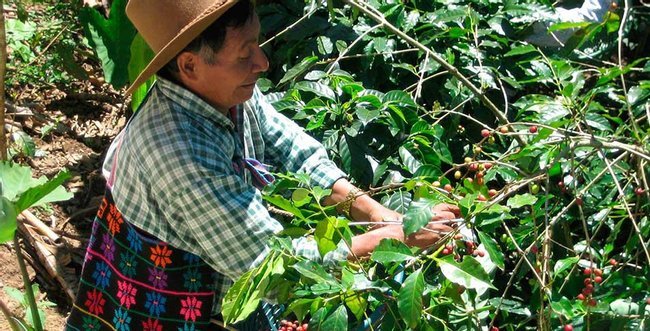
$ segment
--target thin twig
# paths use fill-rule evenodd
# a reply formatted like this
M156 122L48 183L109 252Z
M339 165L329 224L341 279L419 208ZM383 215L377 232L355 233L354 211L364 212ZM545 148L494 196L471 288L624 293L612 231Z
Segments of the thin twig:
M327 74L331 74L335 67L336 69L338 63L354 46L366 36L373 31L378 28L381 27L381 24L377 24L364 32L353 41L346 49L341 52L340 53L336 60L330 64L328 70L327 69Z
M479 98L488 109L490 109L502 125L506 125L509 123L507 119L494 103L478 88L471 82L453 66L432 50L400 30L385 19L381 13L379 13L369 5L365 3L361 3L356 0L343 0L347 3L358 9L412 46L416 47L432 58L447 70L472 92L475 96ZM526 142L516 135L515 137L521 146L525 146Z
M299 19L295 22L287 27L283 30L276 34L272 37L265 41L259 47L263 47L278 37L289 31L299 24L304 20L310 17L318 8L318 6L314 6L314 8L304 15Z

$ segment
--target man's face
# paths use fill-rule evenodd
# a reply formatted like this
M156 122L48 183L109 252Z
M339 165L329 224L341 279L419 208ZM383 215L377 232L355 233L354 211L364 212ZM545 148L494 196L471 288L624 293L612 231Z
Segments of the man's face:
M224 111L251 98L257 80L260 74L268 69L268 60L259 46L260 23L256 14L244 26L237 28L228 28L222 48L215 54L213 64L206 63L201 56L197 56L196 69L196 79L190 87L195 93L220 111Z

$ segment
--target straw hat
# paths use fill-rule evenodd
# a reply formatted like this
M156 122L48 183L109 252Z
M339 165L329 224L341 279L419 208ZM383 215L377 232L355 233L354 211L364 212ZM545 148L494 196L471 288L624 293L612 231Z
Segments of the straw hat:
M156 55L130 86L127 90L126 95L131 93L172 59L202 32L238 1L238 0L130 0L126 8L126 13L128 17Z

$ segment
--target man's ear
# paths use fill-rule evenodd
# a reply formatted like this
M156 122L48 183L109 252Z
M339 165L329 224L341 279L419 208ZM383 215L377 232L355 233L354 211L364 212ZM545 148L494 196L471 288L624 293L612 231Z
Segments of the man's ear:
M183 52L179 54L176 60L179 71L179 77L182 82L189 82L195 80L197 76L196 77L197 59L197 55L190 52Z

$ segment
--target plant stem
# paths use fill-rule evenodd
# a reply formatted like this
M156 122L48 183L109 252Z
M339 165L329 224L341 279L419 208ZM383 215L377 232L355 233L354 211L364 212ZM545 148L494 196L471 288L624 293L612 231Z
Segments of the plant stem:
M7 320L10 326L13 331L18 331L20 330L13 317L13 316L8 308L4 302L5 301L0 300L0 309Z
M479 98L486 107L492 112L502 125L506 125L509 123L507 118L489 98L455 67L449 63L429 48L400 30L389 22L379 13L373 12L368 4L362 4L355 0L343 0L347 3L358 9L375 21L380 24L393 33L412 46L417 48L429 56L447 70L472 92L475 96ZM515 138L521 146L526 146L526 142L519 136L515 136Z
M41 324L40 317L36 303L34 294L22 253L17 233L14 237L14 244L17 258L24 284L25 288L25 292L27 297L27 301L32 314L33 323L33 327L38 331L43 331L43 328Z
M0 0L0 161L5 161L7 158L7 146L4 125L5 127L5 88L6 56L6 35L5 31L4 8L4 1Z

